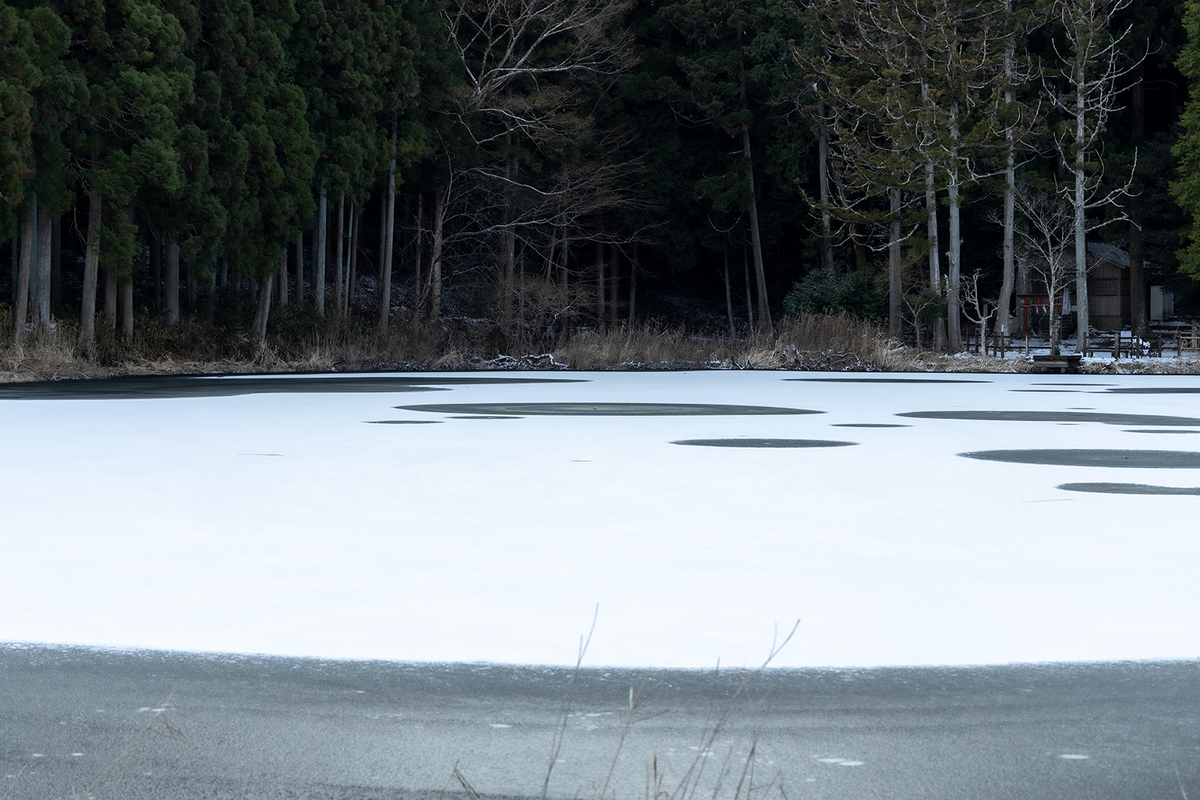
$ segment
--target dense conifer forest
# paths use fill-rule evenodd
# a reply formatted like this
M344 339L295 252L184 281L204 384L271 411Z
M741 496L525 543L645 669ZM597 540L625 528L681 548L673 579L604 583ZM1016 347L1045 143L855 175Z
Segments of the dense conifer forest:
M976 331L1006 338L1017 295L1071 291L1087 337L1087 248L1106 243L1127 257L1130 327L1147 328L1152 285L1173 292L1177 316L1195 316L1200 274L1200 107L1189 101L1189 87L1200 78L1200 3L1157 0L443 0L65 0L0 2L0 347L57 338L81 358L101 361L146 348L235 352L347 334L382 341L401 329L407 342L464 325L494 353L543 352L571 335L651 322L708 336L769 334L789 316L833 312L873 322L892 337L955 353Z

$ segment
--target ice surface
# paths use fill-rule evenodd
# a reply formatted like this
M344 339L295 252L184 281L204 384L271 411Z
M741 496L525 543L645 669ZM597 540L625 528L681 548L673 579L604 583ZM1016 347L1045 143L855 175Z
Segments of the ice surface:
M4 578L0 582L0 641L403 660L571 664L599 606L587 665L704 667L758 665L775 634L803 621L777 666L849 666L999 663L1022 661L1197 658L1200 654L1198 497L1065 491L1062 485L1110 482L1182 489L1200 487L1200 470L1015 464L962 458L959 453L989 450L1146 449L1147 436L1069 412L1200 419L1196 377L1115 376L1104 383L1055 379L1059 393L1030 393L1048 383L1044 376L972 375L968 384L907 375L904 382L845 381L846 375L718 371L686 373L571 373L585 382L437 383L441 376L421 374L419 384L437 387L438 404L691 404L815 410L819 414L532 415L511 419L457 419L452 412L411 410L413 392L275 392L260 379L254 393L154 399L0 400ZM736 439L853 440L853 448L679 447L672 441ZM1200 444L1183 433L1153 436L1154 450L1193 452ZM913 411L967 418L895 417Z

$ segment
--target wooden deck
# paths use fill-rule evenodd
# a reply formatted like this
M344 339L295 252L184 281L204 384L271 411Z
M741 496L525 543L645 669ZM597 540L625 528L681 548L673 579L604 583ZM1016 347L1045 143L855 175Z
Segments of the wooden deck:
M1038 372L1067 374L1068 373L1078 373L1083 354L1062 354L1058 355L1031 355L1033 371Z

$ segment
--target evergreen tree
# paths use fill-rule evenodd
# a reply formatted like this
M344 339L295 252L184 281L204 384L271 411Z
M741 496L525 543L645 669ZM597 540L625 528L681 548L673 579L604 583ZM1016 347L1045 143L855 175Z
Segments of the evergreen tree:
M0 230L10 230L19 209L24 206L23 244L17 277L14 332L17 342L24 338L29 307L32 299L34 324L43 328L50 324L50 243L52 219L71 204L70 152L63 137L73 114L78 114L84 91L77 71L62 59L68 48L68 28L51 8L41 5L22 10L0 4L0 203Z
M1200 0L1185 0L1183 21L1187 39L1175 62L1193 90L1184 108L1180 121L1180 135L1171 152L1178 161L1178 179L1171 183L1170 189L1178 204L1191 222L1184 232L1178 256L1181 272L1200 281L1200 92L1195 92L1195 87L1200 86Z
M757 110L781 102L789 82L791 52L787 34L795 31L797 19L781 2L750 2L746 0L681 0L660 6L657 15L659 27L677 33L685 45L677 50L674 58L681 74L677 80L662 83L668 97L689 119L712 125L737 141L739 162L733 173L738 176L742 208L748 221L755 274L759 329L768 333L772 328L767 289L753 143Z
M94 321L98 265L104 265L107 279L105 313L109 325L116 328L118 288L123 310L123 334L131 338L133 331L132 280L136 230L130 215L135 194L146 185L171 193L181 190L183 177L179 166L177 114L192 92L190 63L181 55L185 36L177 18L159 5L141 0L112 4L92 0L80 0L72 5L68 19L72 26L72 58L81 65L89 92L89 126L82 130L78 147L84 183L90 194L88 249L83 287L81 343L89 350L94 342Z

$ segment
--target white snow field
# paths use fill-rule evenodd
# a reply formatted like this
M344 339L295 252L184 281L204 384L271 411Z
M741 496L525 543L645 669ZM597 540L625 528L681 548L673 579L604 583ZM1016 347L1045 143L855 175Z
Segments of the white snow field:
M672 667L757 666L797 618L799 629L774 666L944 665L1200 658L1200 497L1166 490L1200 490L1200 378L1172 376L887 375L714 371L665 373L491 373L407 375L431 391L254 393L237 396L116 399L0 399L3 576L0 580L0 641L384 660L572 664L598 605L598 620L585 666ZM612 413L607 404L717 404L811 410L817 414ZM1031 460L1071 462L1090 456L1109 466L1002 462L960 456L986 450L1055 450ZM672 443L712 439L852 442L850 447L721 447ZM1018 413L966 419L896 416L906 412L1067 412L1041 420ZM587 404L580 406L414 410L397 407L429 404ZM447 377L494 381L446 385ZM246 378L201 378L228 386Z

